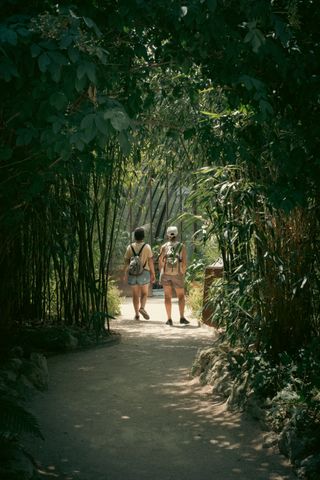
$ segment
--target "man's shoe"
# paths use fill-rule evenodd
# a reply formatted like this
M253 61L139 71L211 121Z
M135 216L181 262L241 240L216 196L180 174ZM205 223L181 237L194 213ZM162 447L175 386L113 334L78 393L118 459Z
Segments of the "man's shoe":
M173 324L172 319L168 319L166 323L166 325L172 326Z
M139 310L139 311L144 318L146 319L150 319L150 316L149 315L143 307L142 306Z
M180 324L182 324L186 325L190 323L186 318L182 317L180 319Z

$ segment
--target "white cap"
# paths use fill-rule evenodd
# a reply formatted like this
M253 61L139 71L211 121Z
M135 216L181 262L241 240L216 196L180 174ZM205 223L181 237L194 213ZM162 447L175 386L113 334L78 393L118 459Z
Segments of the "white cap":
M178 228L175 226L169 226L167 229L167 235L170 237L176 237L178 234Z

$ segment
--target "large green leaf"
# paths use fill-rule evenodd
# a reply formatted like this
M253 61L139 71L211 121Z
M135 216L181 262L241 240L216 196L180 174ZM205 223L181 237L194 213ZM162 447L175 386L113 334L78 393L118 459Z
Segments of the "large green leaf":
M95 117L95 121L97 128L102 134L106 134L108 130L108 125L106 120L104 117L102 112L98 112Z
M38 57L38 62L39 68L41 71L42 72L46 72L49 65L50 65L51 61L49 55L45 52Z
M72 63L76 63L79 60L80 56L79 52L76 48L72 47L69 47L68 50L68 54L70 59Z
M56 83L58 83L61 79L62 71L62 67L60 64L56 63L51 63L49 66L48 71L50 72L52 80Z
M260 92L265 91L265 87L264 83L260 80L251 76L247 75L243 74L245 75L241 75L238 82L243 84L247 90L251 90L255 89L255 90Z
M43 49L37 44L32 44L30 48L32 57L34 58L38 56L42 53Z
M5 146L1 146L0 151L0 160L9 160L12 156L13 151L12 150L11 148Z
M70 33L65 33L67 34L62 35L59 45L62 50L68 49L73 42L74 38Z
M53 62L54 62L60 65L67 65L68 63L68 59L63 54L58 51L54 51L52 52L48 52L48 54Z
M8 28L8 27L4 25L0 25L0 42L3 43L7 43L11 45L17 45L17 40L18 38L16 33L12 28Z
M89 129L93 127L95 122L96 114L87 114L82 120L80 126L80 128L86 130L84 129Z
M83 133L81 132L77 132L71 136L70 141L73 145L74 144L79 151L83 151L85 146Z
M11 59L5 58L0 64L0 79L2 79L8 82L14 77L18 77L19 75L16 65L13 63Z
M104 114L104 119L109 119L111 123L115 130L119 131L126 130L130 125L130 119L124 110L119 107L118 107L107 110Z
M217 6L217 0L207 0L208 8L211 12L214 12L216 10Z
M87 76L87 77L92 83L96 83L96 74L95 72L96 68L94 64L90 62L83 62L78 66L77 71L77 77L80 81L83 77Z
M67 106L68 102L68 100L66 96L63 92L54 92L50 97L50 104L56 108L57 110L61 110L65 108Z
M17 146L23 146L28 145L31 143L33 136L32 129L22 128L17 130L17 134L16 143Z
M90 143L96 136L98 132L97 130L96 123L96 114L88 114L83 118L81 122L80 127L82 130L81 137L82 141L86 143Z
M78 92L82 92L86 87L88 83L87 77L85 76L81 77L83 78L78 78L78 76L75 80L75 87Z
M253 52L257 53L262 45L265 43L265 38L263 34L260 29L257 28L257 23L256 21L252 21L247 23L249 30L244 39L245 44L246 43L251 43Z
M94 29L95 32L98 37L101 37L102 35L102 33L95 22L90 18L86 17L83 17L84 21L87 26L88 27Z
M118 138L119 138L120 147L122 151L125 156L129 155L131 150L131 145L129 141L128 137L125 131L120 131L119 134Z

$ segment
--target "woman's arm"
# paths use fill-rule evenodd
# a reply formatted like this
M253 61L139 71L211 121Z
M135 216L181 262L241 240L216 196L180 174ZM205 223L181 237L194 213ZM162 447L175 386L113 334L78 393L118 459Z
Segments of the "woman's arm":
M181 251L181 271L184 275L185 274L187 267L187 261L186 248L184 244Z
M163 269L164 265L163 251L163 247L161 247L159 256L158 261L159 269L160 273Z
M128 247L125 254L124 259L123 276L123 281L126 282L127 282L128 278L128 270L130 262L130 258L128 256L128 251L129 247Z
M123 281L126 282L127 282L128 278L128 271L129 263L127 263L124 265L123 272Z
M150 272L150 282L153 283L154 283L155 279L155 275L154 264L153 257L149 258L148 259L148 264Z

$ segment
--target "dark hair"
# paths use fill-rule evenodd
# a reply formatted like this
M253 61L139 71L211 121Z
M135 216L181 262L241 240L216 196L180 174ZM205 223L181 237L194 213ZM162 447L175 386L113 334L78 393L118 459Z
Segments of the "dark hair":
M143 228L141 227L137 227L139 228L136 228L134 232L134 236L135 240L139 241L144 239L145 233Z

